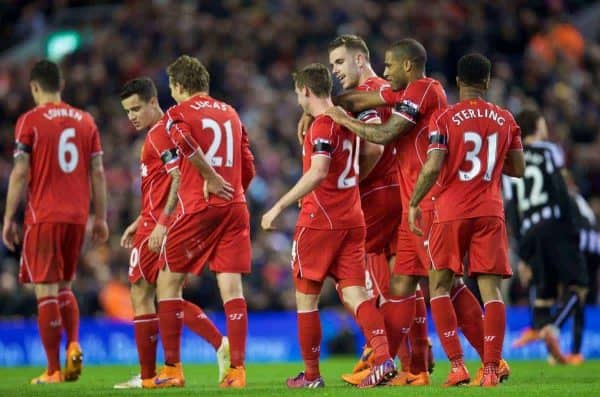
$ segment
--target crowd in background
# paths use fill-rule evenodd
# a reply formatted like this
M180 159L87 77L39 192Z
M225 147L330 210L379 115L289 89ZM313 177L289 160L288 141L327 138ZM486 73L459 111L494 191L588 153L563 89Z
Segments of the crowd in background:
M469 51L480 51L493 60L494 67L489 99L517 112L527 105L538 104L549 122L552 139L561 143L583 195L588 198L596 214L600 216L600 89L600 38L583 36L569 19L593 1L434 1L426 3L410 0L395 3L357 0L276 0L240 1L129 1L115 7L109 21L88 17L73 26L92 35L92 41L60 61L66 84L62 99L93 114L101 132L109 198L108 219L112 237L104 247L85 245L74 287L83 315L116 310L126 298L129 251L119 247L120 234L137 215L140 207L139 162L140 146L144 136L134 130L121 107L118 96L120 87L129 79L144 75L152 77L157 83L161 105L166 108L174 103L169 94L165 67L182 53L197 56L211 72L211 94L235 106L249 132L258 173L247 194L252 217L253 271L244 281L250 310L293 308L295 303L289 268L291 241L297 210L287 210L276 232L266 233L259 229L259 216L301 176L301 152L296 137L296 125L300 112L292 87L291 72L311 62L327 62L327 43L339 34L352 33L362 36L369 46L374 70L380 74L386 47L400 38L415 37L428 49L428 74L444 84L451 104L457 100L454 79L456 60ZM0 64L0 205L3 209L12 161L14 124L19 115L33 106L27 84L31 60ZM83 1L36 1L24 7L16 0L1 11L0 42L3 48L20 44L32 35L49 30L61 6L79 6ZM0 315L35 313L35 301L32 292L17 283L18 263L16 257L0 246ZM185 292L188 298L211 310L220 308L214 277L208 274L202 278L189 278ZM528 296L515 278L508 292L513 303L523 303ZM332 286L325 290L325 303L338 303Z

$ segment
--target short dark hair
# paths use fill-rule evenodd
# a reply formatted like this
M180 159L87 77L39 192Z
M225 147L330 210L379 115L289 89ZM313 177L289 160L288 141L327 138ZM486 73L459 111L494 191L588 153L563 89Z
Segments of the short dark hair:
M318 97L328 97L331 95L332 85L332 78L328 68L324 65L320 63L314 63L305 67L298 72L292 74L296 88L302 88L307 87Z
M465 84L475 86L480 86L485 85L489 78L491 71L491 63L489 59L483 55L478 53L472 53L462 56L459 60L457 66L457 74L460 81Z
M157 97L157 90L155 85L153 81L148 77L141 77L129 81L125 83L121 90L120 95L120 99L123 100L130 97L134 95L138 95L143 102L149 102L152 97Z
M406 38L393 43L389 50L399 59L408 60L414 63L419 67L424 68L426 64L427 60L427 54L426 50L422 44L416 40L411 38Z
M367 60L368 62L370 59L370 53L366 43L362 38L356 35L346 34L337 37L329 43L328 50L330 52L340 47L344 47L348 49L355 50L362 52Z
M208 71L206 68L197 58L186 55L182 55L167 67L167 74L172 81L179 84L190 94L197 92L209 92L210 76Z
M521 129L521 133L522 137L526 137L535 134L537 128L537 124L542 115L538 110L534 109L524 109L516 116L515 120Z
M38 83L42 90L46 92L58 92L61 90L62 76L59 68L57 64L48 60L41 60L34 65L30 73L30 81Z

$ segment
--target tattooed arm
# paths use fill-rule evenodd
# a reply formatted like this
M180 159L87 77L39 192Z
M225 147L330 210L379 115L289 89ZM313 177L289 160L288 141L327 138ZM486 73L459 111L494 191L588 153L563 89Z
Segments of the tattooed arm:
M381 144L385 144L408 132L415 124L407 119L393 113L385 124L371 124L360 121L350 116L341 107L333 107L327 110L326 114L332 118L337 123L342 125L350 130L360 137L370 142Z

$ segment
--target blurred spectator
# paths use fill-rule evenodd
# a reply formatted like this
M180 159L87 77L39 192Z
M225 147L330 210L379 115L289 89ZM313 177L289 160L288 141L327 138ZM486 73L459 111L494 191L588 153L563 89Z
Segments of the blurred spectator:
M291 72L313 61L327 62L326 44L340 33L355 33L363 36L369 45L376 71L381 73L385 48L402 37L414 37L424 43L429 52L429 73L444 83L451 103L456 100L455 65L458 58L469 51L482 51L495 62L490 98L515 112L532 103L538 104L549 122L553 139L562 143L569 156L569 163L585 196L600 195L600 47L597 38L584 40L577 30L563 19L594 1L503 2L491 1L430 1L425 8L421 1L383 2L356 0L278 0L201 2L159 1L129 1L115 7L110 20L89 18L73 27L93 33L92 42L61 61L66 83L63 100L92 112L102 132L109 199L109 219L112 235L107 247L84 251L75 288L84 315L102 311L98 296L108 282L126 284L129 252L118 247L119 235L139 211L138 157L142 140L128 122L117 95L122 84L134 77L147 74L157 82L162 107L172 106L164 67L184 52L201 58L211 73L211 94L236 106L249 131L258 173L248 192L253 228L253 272L245 281L250 309L286 309L295 307L289 270L291 239L297 211L287 211L276 233L263 233L258 226L261 213L301 175L300 150L295 138L296 122L300 113L292 87ZM0 65L0 204L3 208L8 176L12 161L13 129L17 116L32 106L27 84L31 61ZM2 17L1 42L15 45L27 37L53 27L53 15L61 8L86 2L62 1L37 1L24 8L11 3ZM29 290L16 284L16 260L0 247L0 313L30 315L35 309ZM220 307L212 275L188 280L186 297L212 310ZM325 303L338 303L332 287L325 291ZM592 198L598 217L600 207Z

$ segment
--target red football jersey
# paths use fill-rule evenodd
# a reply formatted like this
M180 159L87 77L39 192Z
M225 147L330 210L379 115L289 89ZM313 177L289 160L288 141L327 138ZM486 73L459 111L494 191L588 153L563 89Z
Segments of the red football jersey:
M523 150L519 128L512 116L507 110L481 99L471 99L462 101L446 109L437 111L430 120L429 133L429 150L444 150L448 152L444 166L438 180L441 189L435 205L436 215L435 221L438 222L479 217L494 216L504 218L503 201L501 191L501 178L504 161L509 150Z
M325 156L331 158L330 168L327 177L320 183L318 187L302 199L302 206L298 220L297 226L327 230L346 229L365 226L358 188L358 138L348 130L335 123L328 116L320 115L315 118L304 139L303 150L303 173L310 169L312 157L317 156Z
M419 174L427 156L428 140L428 124L431 116L436 110L447 107L447 100L445 92L442 86L437 80L430 78L423 78L408 84L403 92L394 92L386 88L380 91L383 99L390 105L394 106L393 113L402 117L415 124L410 131L397 139L396 143L403 212L408 212L409 202ZM423 199L421 206L422 210L433 210L433 199L436 194L436 187Z
M373 188L381 179L389 174L397 174L397 162L395 144L391 143L384 146L384 150L381 157L378 162L366 178L360 182L359 187L362 193ZM363 122L370 122L385 123L389 118L391 114L391 107L384 106L376 109L372 109L361 112L356 117ZM362 84L357 87L357 91L379 91L384 87L389 87L389 82L382 78L378 77L371 77Z
M16 149L15 156L22 152L30 153L31 170L28 185L28 203L25 215L25 224L53 223L85 224L88 218L90 203L90 162L93 156L103 154L97 127L91 115L63 102L40 105L21 116L17 122L15 132Z
M165 206L171 184L171 177L167 174L179 168L180 159L176 148L168 136L166 129L166 125L167 119L164 117L148 130L142 149L140 163L142 202L141 217L142 215L142 227L147 228L151 231L154 227Z
M249 169L253 167L253 156L250 150L247 134L236 111L232 106L208 96L198 95L170 108L167 112L167 130L171 139L179 150L182 157L181 168L182 181L179 192L183 205L181 209L184 213L193 213L201 211L208 206L222 206L246 201L244 194L244 184ZM229 201L222 199L215 195L210 195L209 200L205 200L203 191L204 179L197 169L185 159L195 153L198 149L202 150L207 160L220 175L235 188L233 199Z

